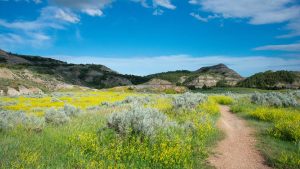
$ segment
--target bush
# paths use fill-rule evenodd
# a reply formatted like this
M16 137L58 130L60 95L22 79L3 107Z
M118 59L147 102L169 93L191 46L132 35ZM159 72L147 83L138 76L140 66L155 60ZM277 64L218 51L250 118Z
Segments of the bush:
M76 117L80 115L81 113L82 115L82 113L81 109L77 108L74 106L67 104L65 104L63 109L66 115L70 117Z
M40 118L35 116L28 116L24 122L25 127L27 130L39 132L43 130L45 124L45 120L44 118Z
M300 118L287 118L275 122L274 125L273 129L271 131L272 134L276 137L282 138L288 140L299 142L300 142Z
M190 109L194 108L200 104L200 103L205 101L206 99L207 101L207 96L203 94L197 93L186 93L174 97L173 100L173 104L174 108L179 109Z
M255 105L254 105L249 102L245 100L239 99L238 101L234 102L234 104L230 106L230 110L234 113L249 112L252 110Z
M216 102L216 101L210 98L209 97L208 101L204 102L199 105L199 108L206 113L213 115L215 115L219 114L220 111L219 106Z
M146 104L150 102L152 100L148 97L142 97L128 96L129 97L125 97L127 98L120 103L126 104L129 103L133 103Z
M290 94L294 96L298 99L300 99L300 90L295 90L297 91L291 91Z
M56 125L61 125L66 123L69 122L70 119L69 118L63 110L56 110L52 108L48 110L47 110L45 114L45 120L48 124L49 123Z
M224 105L228 105L232 104L234 100L232 100L234 99L228 96L223 96L219 95L221 96L210 96L210 98L214 100L218 103Z
M285 94L276 92L273 92L269 93L256 93L251 96L251 99L252 103L263 105L279 107L288 107L290 106L294 107L298 105L298 104L295 98L292 94Z
M250 112L250 115L255 118L263 121L267 121L271 122L282 118L286 115L286 113L282 111L280 111L277 109L265 107L258 107L260 108L256 108L254 111Z
M270 131L270 134L276 137L291 141L300 141L300 116L299 111L295 111L283 108L274 108L264 107L260 107L255 110L251 112L250 113L251 116L257 119L274 123L274 125Z
M26 117L25 113L21 112L17 112L2 110L0 110L0 131L3 131L11 129L17 126L18 125L22 125L26 119Z
M146 136L151 136L149 137L155 136L156 132L161 128L165 126L167 121L167 117L163 114L158 111L159 110L148 108L144 108L139 106L135 106L130 109L130 110L117 113L114 113L110 115L107 121L107 126L122 135L129 135L140 134Z

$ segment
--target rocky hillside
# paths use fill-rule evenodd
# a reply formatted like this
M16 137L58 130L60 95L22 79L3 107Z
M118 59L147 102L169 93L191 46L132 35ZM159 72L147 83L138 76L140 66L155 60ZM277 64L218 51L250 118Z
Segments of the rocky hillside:
M225 65L223 64L220 64L216 65L207 67L203 67L198 70L194 71L189 71L185 70L179 71L166 72L157 74L150 75L147 77L152 78L157 78L170 81L174 84L187 86L191 88L201 88L205 87L224 86L234 86L244 78L239 75L239 74Z
M267 89L299 89L300 87L300 72L290 71L274 71L276 72L270 71L265 71L267 72L258 73L245 79L245 80L240 82L238 85L242 87L254 88Z
M34 93L39 93L47 91L52 91L60 89L68 89L76 87L85 88L94 88L99 89L120 86L124 86L143 91L160 91L179 92L184 91L186 87L195 88L237 86L268 89L295 88L299 88L300 84L300 73L284 71L259 73L245 79L236 72L225 65L221 64L201 68L195 71L182 70L166 72L149 75L144 77L131 75L123 75L103 65L87 64L71 64L54 59L37 56L32 56L13 54L0 50L0 95L8 94L12 96L16 95Z
M82 86L100 89L101 88L107 88L117 86L145 83L149 79L131 75L123 75L116 72L103 65L83 64L70 64L58 60L36 56L19 55L10 53L0 50L0 93L8 93L14 89L15 94L17 92L23 93L20 89L25 89L24 88L32 90L40 89L42 91L53 90L66 87L74 86Z

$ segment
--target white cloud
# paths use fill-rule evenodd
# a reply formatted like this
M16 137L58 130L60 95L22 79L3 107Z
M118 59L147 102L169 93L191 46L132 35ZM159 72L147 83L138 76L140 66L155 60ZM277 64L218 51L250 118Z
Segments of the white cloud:
M288 38L296 36L300 36L300 17L299 19L289 23L287 25L285 28L288 30L290 30L290 33L283 35L277 37L280 38Z
M91 16L101 16L103 13L103 9L108 6L114 1L112 0L49 0L50 4L54 5L61 8L67 8L85 13Z
M153 13L153 15L158 16L163 14L165 12L163 10L159 9L155 9Z
M130 0L133 2L141 3L142 6L146 8L150 8L150 7L154 8L153 15L158 16L158 15L162 15L164 12L165 11L159 8L161 7L166 8L172 10L176 9L176 6L171 3L171 0L152 0L152 6L146 1L148 0Z
M198 14L192 12L192 13L189 14L198 20L204 22L208 22L208 18L205 18L201 16Z
M91 16L99 16L103 15L103 12L101 10L97 9L86 9L81 11Z
M223 63L242 74L244 76L248 76L257 72L268 70L298 70L300 65L300 57L286 58L279 58L260 56L233 57L231 56L212 56L194 57L187 55L158 56L156 57L145 57L123 58L113 58L93 57L89 57L81 56L83 57L73 56L60 56L52 56L50 57L73 63L85 63L102 64L107 66L121 73L141 75L146 75L154 73L169 71L174 70L196 70L204 66L208 66L220 63Z
M50 37L42 33L31 33L21 34L8 33L4 34L0 34L0 47L6 50L10 50L15 49L20 46L22 47L31 46L35 48L42 48L47 46L50 45L51 39Z
M150 7L148 3L147 4L147 0L130 0L133 2L141 3L142 6L146 8L149 8Z
M288 22L287 28L294 32L300 35L300 29L298 25L300 18L300 6L295 3L295 0L263 0L265 1L257 0L190 0L189 3L195 5L201 6L201 10L208 12L214 13L223 17L224 18L232 18L247 19L250 24L259 25L264 24L283 23Z
M295 52L300 52L300 43L295 43L293 44L276 45L268 45L254 48L254 50L258 50L260 51L265 50L276 51L280 51Z
M15 0L13 1L19 2L20 1L33 2L37 4L41 3L43 1L41 0ZM8 0L0 0L1 1L10 1Z
M66 8L64 9L56 7L48 6L50 7L43 8L41 13L41 17L37 20L49 20L54 23L56 22L54 21L59 21L59 20L71 23L78 23L80 20L78 16L70 10Z
M160 6L168 9L172 9L172 10L176 9L176 6L171 3L171 0L153 0L153 4L155 8L156 7Z
M39 48L45 46L49 46L49 43L53 41L49 34L48 36L50 30L57 29L64 29L67 24L72 23L77 23L80 19L73 12L68 9L62 9L57 7L53 7L49 6L51 7L46 7L42 9L39 17L35 20L30 21L18 20L10 22L0 19L0 27L6 28L6 33L0 33L0 42L1 46L3 46L7 49L14 49L18 47L18 46L22 47L26 47L30 46L35 48Z

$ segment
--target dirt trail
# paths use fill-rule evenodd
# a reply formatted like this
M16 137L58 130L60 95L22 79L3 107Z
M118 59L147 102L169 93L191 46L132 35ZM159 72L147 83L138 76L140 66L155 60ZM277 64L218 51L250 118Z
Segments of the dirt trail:
M253 136L254 131L249 127L245 123L245 121L239 118L230 112L228 106L221 106L221 117L217 124L220 129L225 133L226 137L221 141L219 143L215 150L215 154L210 157L209 160L210 164L218 169L271 169L264 164L264 159L256 149L255 145L256 141L254 135Z

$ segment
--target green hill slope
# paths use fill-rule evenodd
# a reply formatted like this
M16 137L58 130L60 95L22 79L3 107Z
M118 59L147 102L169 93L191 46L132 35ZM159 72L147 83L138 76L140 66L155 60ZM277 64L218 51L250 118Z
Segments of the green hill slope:
M300 74L299 72L285 71L274 71L276 72L270 71L265 71L267 72L258 73L245 79L244 81L241 81L238 85L242 87L256 88L265 89L286 89L284 88L291 89L298 89L300 86Z

